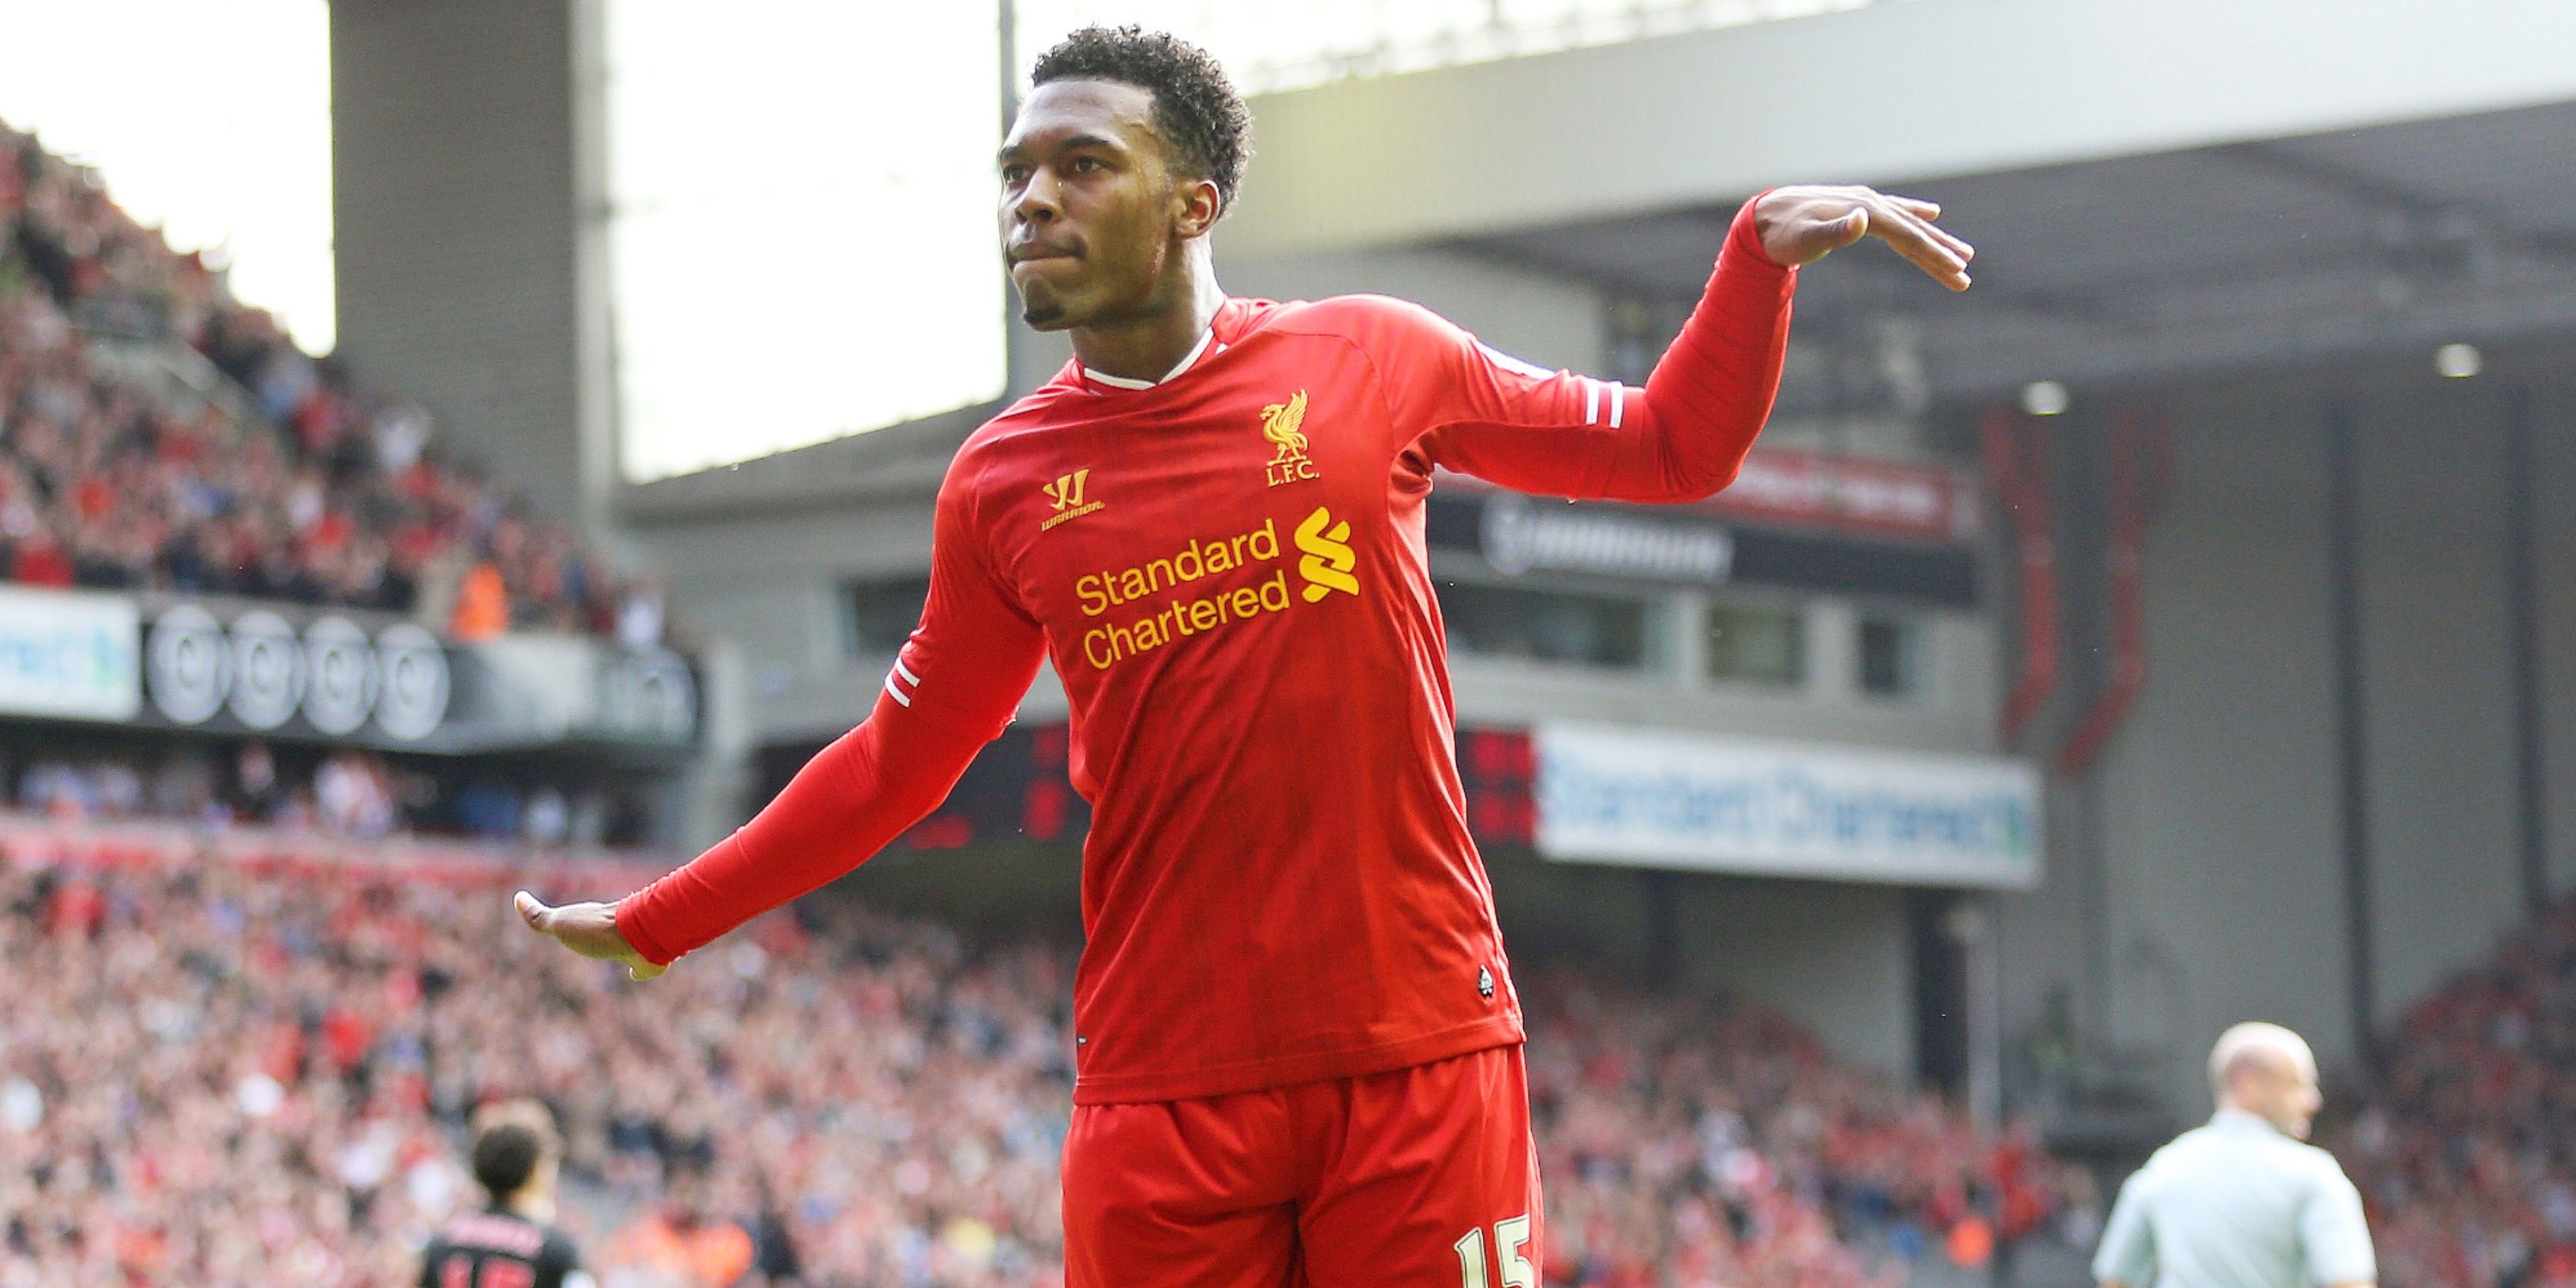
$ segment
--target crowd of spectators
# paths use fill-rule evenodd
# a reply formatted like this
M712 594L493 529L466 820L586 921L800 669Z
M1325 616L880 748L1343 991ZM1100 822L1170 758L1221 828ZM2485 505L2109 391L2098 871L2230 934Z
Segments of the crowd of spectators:
M13 983L0 1017L0 1288L182 1283L221 1288L408 1283L418 1239L470 1189L454 1158L455 1131L478 1102L525 1093L545 1099L565 1127L570 1227L610 1288L682 1288L723 1283L907 1288L1059 1285L1058 1155L1068 1116L1070 948L1024 937L993 945L827 895L756 924L645 988L515 926L492 879L303 858L264 860L236 834L224 860L21 819L0 848L0 957ZM1829 1288L1900 1283L1914 1257L1972 1259L2053 1219L2064 1195L2053 1167L2014 1142L1979 1137L1937 1102L1836 1064L1810 1035L1761 1008L1649 998L1579 973L1530 980L1532 1094L1550 1200L1545 1283L1588 1288Z
M2410 1009L2383 1051L2377 1086L2325 1141L2352 1173L2370 1211L2384 1284L2484 1288L2565 1288L2576 1283L2576 904L2563 903L2513 937L2492 961L2455 979Z
M180 254L113 204L96 172L73 164L0 124L0 577L42 585L230 593L410 613L465 639L530 627L617 634L635 644L657 643L663 625L659 592L646 581L620 582L603 559L561 529L536 521L499 481L443 449L428 414L415 404L364 389L333 361L306 356L266 312L239 304L201 254ZM195 349L240 391L238 400L180 398L100 357L104 337Z
M1529 1070L1549 1208L1546 1283L1614 1288L1730 1288L1903 1283L1908 1269L1936 1260L1981 1275L2012 1247L2035 1237L2059 1237L2095 1207L2086 1177L2041 1155L2022 1131L1984 1135L1943 1102L1835 1060L1816 1037L1767 1007L1644 995L1577 974L1544 972L1522 986L1530 1014Z

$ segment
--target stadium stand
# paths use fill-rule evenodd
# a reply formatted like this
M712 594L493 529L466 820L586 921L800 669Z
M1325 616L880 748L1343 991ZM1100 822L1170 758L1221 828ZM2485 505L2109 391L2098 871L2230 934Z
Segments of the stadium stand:
M0 825L0 960L48 963L15 987L0 1036L0 1286L182 1282L212 1287L402 1282L420 1235L470 1189L453 1156L455 1133L477 1102L525 1093L548 1101L567 1135L568 1226L598 1258L608 1287L717 1282L830 1286L1060 1284L1056 1159L1067 1117L1069 948L1024 935L991 942L826 895L764 921L647 988L526 934L505 913L502 882L528 879L526 853L401 839L358 846L288 829L76 824L7 816ZM1894 1285L1913 1263L1976 1263L2070 1215L2068 1178L2017 1139L1983 1139L1939 1103L1842 1066L1787 1020L1754 1006L1679 1002L1561 969L1533 979L1532 1088L1550 1186L1549 1286ZM555 855L554 881L614 889L638 873Z
M96 172L68 162L0 123L0 569L9 580L42 585L197 591L381 609L418 616L463 639L534 628L614 634L638 646L660 641L660 592L645 581L620 582L603 558L563 530L536 520L502 483L445 449L422 407L363 387L332 362L305 356L266 313L237 303L201 254L180 254L113 204ZM111 350L160 347L200 354L225 387L216 398L181 399L136 373Z
M2350 1169L2373 1218L2384 1283L2538 1288L2576 1283L2576 1070L2576 903L2563 902L2507 941L2493 959L2467 971L2410 1008L2384 1050L2378 1086L2325 1142Z
M1549 1283L1623 1285L1868 1283L1892 1266L1932 1259L1984 1271L1999 1247L2054 1234L2083 1183L2036 1152L2024 1134L1985 1138L1937 1101L1836 1063L1816 1038L1775 1012L1754 1005L1698 1003L1645 995L1564 973L1544 973L1530 988L1532 1090L1550 1199Z

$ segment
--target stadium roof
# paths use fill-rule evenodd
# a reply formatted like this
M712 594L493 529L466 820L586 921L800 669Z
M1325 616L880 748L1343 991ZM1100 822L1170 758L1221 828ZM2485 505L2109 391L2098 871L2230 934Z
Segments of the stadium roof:
M1827 336L1876 318L1909 320L1936 396L1979 396L2038 378L2123 382L2185 373L2292 365L2462 341L2493 344L2576 330L2576 172L2565 161L2576 132L2576 102L2301 137L1891 185L1945 203L1945 223L1980 245L1976 288L1952 299L1892 256L1851 256L1801 285L1801 329ZM1712 206L1455 239L1446 245L1660 299L1695 297L1733 208Z

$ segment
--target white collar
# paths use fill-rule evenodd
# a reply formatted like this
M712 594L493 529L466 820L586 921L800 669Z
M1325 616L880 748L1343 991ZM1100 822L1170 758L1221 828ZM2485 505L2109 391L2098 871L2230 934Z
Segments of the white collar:
M1158 379L1142 380L1116 376L1094 371L1086 367L1080 367L1081 374L1086 379L1116 388L1134 390L1151 388L1168 381L1190 369L1208 348L1213 339L1213 320L1196 343L1174 368Z
M2221 1107L2214 1114L2211 1123L2213 1127L2238 1131L2257 1131L2268 1134L2281 1135L2279 1129L2268 1120L2249 1111L2233 1107Z

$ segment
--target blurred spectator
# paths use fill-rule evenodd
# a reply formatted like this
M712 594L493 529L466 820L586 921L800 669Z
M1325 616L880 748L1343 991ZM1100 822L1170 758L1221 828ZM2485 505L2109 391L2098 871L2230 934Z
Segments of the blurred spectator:
M454 639L469 642L490 639L507 631L512 623L506 584L497 566L491 560L483 560L468 569L459 583L447 630Z
M114 759L81 762L49 757L33 763L22 777L19 798L22 807L54 819L131 818L139 814L145 799L140 775L125 761Z
M283 815L287 802L287 794L277 776L273 754L265 744L256 741L243 744L237 755L231 803L235 817L247 822L271 821Z
M754 1265L754 1241L740 1225L706 1213L703 1189L692 1182L674 1186L674 1195L613 1236L604 1258L603 1288L733 1288Z
M560 846L569 840L572 822L570 806L564 792L551 785L541 785L529 792L523 822L524 839L535 846L545 849Z
M320 819L325 828L341 835L362 838L381 837L392 831L397 817L389 775L380 759L351 749L332 752L316 773L314 790Z
M458 822L466 835L505 842L521 835L524 801L522 795L507 785L487 780L468 783L457 795Z
M626 647L639 650L657 647L662 643L664 620L662 592L658 582L647 579L639 582L628 590L619 608L616 625L616 637Z

